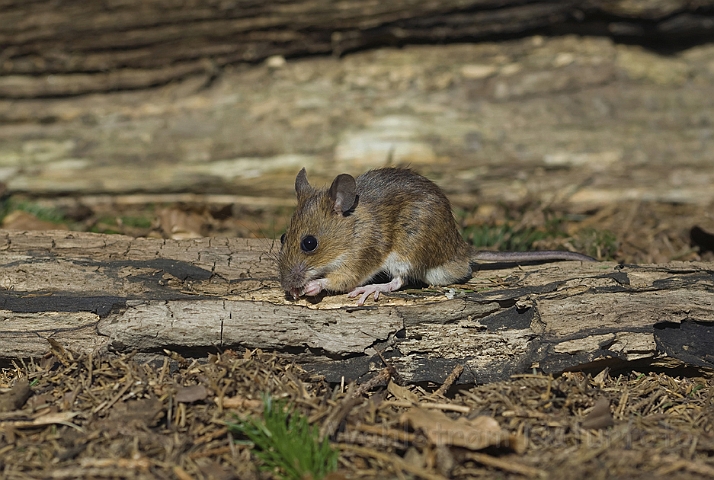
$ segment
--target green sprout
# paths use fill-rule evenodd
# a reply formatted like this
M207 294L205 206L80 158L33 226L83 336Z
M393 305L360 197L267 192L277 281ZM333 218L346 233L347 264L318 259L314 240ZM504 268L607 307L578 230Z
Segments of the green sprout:
M606 230L600 230L589 228L579 232L572 242L573 246L579 251L600 259L614 259L619 248L619 243L616 236L613 232Z
M264 398L263 420L254 418L241 419L236 416L237 423L227 422L229 430L247 437L254 445L254 454L263 462L262 469L275 472L281 479L302 480L308 478L319 480L332 471L336 470L339 452L332 448L327 437L320 442L318 428L309 424L306 416L289 408L284 402L274 401L267 394Z
M152 225L152 219L147 217L137 216L121 216L120 218L123 225L130 227L149 229Z
M547 216L545 223L540 227L519 226L512 221L496 225L490 224L462 226L462 234L466 241L477 248L485 248L509 251L527 251L538 249L537 244L550 239L560 238L567 241L570 246L579 252L584 253L599 259L609 259L614 258L618 250L619 246L616 236L611 231L585 228L572 235L567 234L564 228L565 223L568 217L558 216ZM465 215L457 211L457 220Z

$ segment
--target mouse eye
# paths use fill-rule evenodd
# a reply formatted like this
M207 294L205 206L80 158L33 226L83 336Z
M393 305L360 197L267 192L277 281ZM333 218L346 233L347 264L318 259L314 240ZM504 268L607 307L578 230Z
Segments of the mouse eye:
M284 244L285 243L286 235L287 234L283 233L280 238L281 244Z
M300 246L302 251L306 253L312 252L316 249L318 245L318 241L315 237L311 235L306 235L302 240Z

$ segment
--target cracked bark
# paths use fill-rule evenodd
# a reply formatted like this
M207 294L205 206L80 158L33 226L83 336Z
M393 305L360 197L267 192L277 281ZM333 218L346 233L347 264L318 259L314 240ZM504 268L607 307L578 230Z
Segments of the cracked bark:
M666 356L683 358L691 365L713 367L704 331L714 327L714 266L704 263L673 263L665 265L619 266L613 263L582 264L573 262L477 271L469 284L455 288L453 299L446 299L449 289L403 290L359 309L344 295L326 296L316 303L288 301L280 290L273 261L262 254L268 243L263 240L237 239L155 240L72 232L1 232L0 237L0 357L5 360L43 355L50 337L72 350L85 352L120 351L160 352L167 348L188 353L219 349L258 348L282 352L334 381L357 378L383 366L374 351L379 348L409 382L442 381L457 364L465 367L460 383L495 381L537 367L547 372L660 360Z

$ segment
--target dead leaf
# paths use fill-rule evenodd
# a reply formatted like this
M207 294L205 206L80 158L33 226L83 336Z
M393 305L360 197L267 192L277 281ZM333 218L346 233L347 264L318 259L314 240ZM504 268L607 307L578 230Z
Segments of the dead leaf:
M415 393L411 392L408 388L397 385L395 382L390 380L387 389L396 399L406 401L413 403L418 403L419 397Z
M47 393L32 396L26 403L26 406L30 409L35 412L46 408L54 403L55 399L51 393L47 392Z
M254 399L248 399L244 397L224 397L222 400L222 408L245 409L259 411L263 404L262 400ZM216 399L216 404L219 401L218 396Z
M76 398L79 390L72 390L74 391L65 392L62 398L61 405L61 410L69 410L74 403Z
M10 230L68 230L67 225L47 221L38 219L36 216L26 211L17 210L8 214L2 221L2 228Z
M186 239L201 238L208 223L209 219L205 214L203 215L195 212L187 211L173 207L175 208L165 208L160 211L158 215L159 226L166 237L177 240Z
M162 415L160 415L163 411L163 405L161 401L153 396L148 398L131 400L124 402L116 403L110 410L107 419L110 422L116 422L124 425L135 424L150 426L156 426Z
M208 390L202 385L192 385L194 386L183 387L179 387L176 394L175 399L177 402L184 403L192 403L201 400L205 400L208 395Z
M505 446L519 453L525 451L525 439L518 435L512 435L501 429L497 421L491 417L480 416L468 421L465 417L453 420L440 411L422 409L415 406L403 414L400 419L401 423L409 423L413 428L422 430L432 444L436 446L447 445L463 447L473 450L479 450L491 446Z
M148 457L140 456L141 457L128 459L124 458L84 458L80 459L79 464L85 468L104 468L115 467L123 469L129 469L133 470L137 469L144 470L148 470L151 465L150 459Z
M606 367L596 375L593 379L593 383L601 388L602 388L609 376L610 367Z
M203 475L206 478L214 480L233 480L237 478L234 471L232 471L228 468L220 464L217 460L205 458L196 459L196 464Z
M50 345L51 350L54 355L63 365L67 366L71 365L74 360L71 352L67 350L57 341L50 337L46 339Z
M0 428L5 428L5 426L9 426L12 428L21 428L34 427L55 424L60 424L70 426L78 429L81 428L68 421L80 413L78 412L57 412L55 413L50 413L31 420L21 420L4 422L0 422Z
M438 446L435 450L436 467L440 474L447 478L452 478L451 472L457 464L457 463L452 453L452 450L446 446Z
M179 480L193 480L193 477L189 474L182 468L179 466L173 466L173 472Z
M329 472L324 478L323 476L323 480L347 480L347 478L344 473L338 472Z
M581 426L585 429L603 429L614 425L614 420L610 411L610 404L609 400L603 397L596 401L596 403L588 414L582 421Z
M423 468L425 464L424 456L415 446L410 446L407 450L404 456L404 460L411 465L418 466L416 467Z
M62 424L66 425L70 422L68 421L73 418L79 414L79 412L57 412L44 415L33 420L32 423L37 426L41 425L58 424ZM76 426L72 424L70 425L76 427Z
M17 380L13 386L7 392L0 394L0 412L7 412L19 409L23 406L32 393L27 377L22 377Z

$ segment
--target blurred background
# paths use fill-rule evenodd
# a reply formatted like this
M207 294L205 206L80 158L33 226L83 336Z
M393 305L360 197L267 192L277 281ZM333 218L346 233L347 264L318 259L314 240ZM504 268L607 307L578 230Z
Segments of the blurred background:
M447 0L343 1L112 0L103 2L6 0L0 3L0 211L2 229L63 229L170 238L209 236L280 237L294 206L294 176L304 165L313 184L326 184L338 173L358 174L370 168L406 164L437 182L448 193L465 236L480 248L509 249L562 248L626 262L714 259L714 1L598 0L588 1Z

